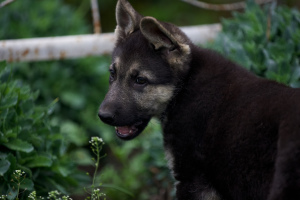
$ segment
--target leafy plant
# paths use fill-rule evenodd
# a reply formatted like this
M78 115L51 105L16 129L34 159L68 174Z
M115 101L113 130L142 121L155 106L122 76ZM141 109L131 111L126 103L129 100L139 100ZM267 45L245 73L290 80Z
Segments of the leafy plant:
M298 10L285 7L277 7L275 3L265 7L262 9L252 1L248 1L247 8L244 13L233 12L234 19L224 19L222 22L223 30L215 41L212 47L231 59L235 61L260 76L270 79L295 87L300 87L300 13Z
M92 196L87 197L86 200L90 200L88 199L95 200L100 200L102 196L103 198L104 196L104 200L106 200L105 196L107 195L103 193L101 193L99 188L96 187L101 186L102 185L101 181L97 186L96 181L97 172L99 168L100 160L106 156L106 154L105 154L101 156L102 146L103 148L104 143L102 138L96 137L92 137L92 139L88 142L90 143L93 154L96 156L96 159L94 158L91 159L94 161L95 167L95 171L94 171L92 184L90 188L92 191L90 194L85 187L85 191L91 195ZM98 188L96 189L94 188Z
M113 158L113 162L107 163L101 171L101 175L100 176L103 183L103 189L110 198L111 199L118 199L129 200L134 199L145 200L150 198L159 199L174 199L174 181L167 166L167 164L164 155L162 135L160 125L158 121L154 119L150 122L148 126L141 135L133 140L121 143L117 140L111 140L108 155ZM114 130L109 130L104 136L111 135L115 137L113 134Z
M49 191L56 189L67 194L69 190L79 186L79 181L87 180L85 176L74 167L74 163L65 154L68 148L67 138L59 132L59 128L51 125L50 120L50 115L53 110L53 106L56 102L56 100L49 106L38 106L35 101L39 94L37 91L33 92L29 86L20 80L15 80L10 68L2 62L0 69L0 142L1 147L0 156L0 189L1 193L8 194L8 199L18 198L19 194L22 198L35 189L41 194L47 193ZM19 170L23 170L22 174L18 174Z
M55 99L59 99L59 103L52 106L50 124L60 127L60 131L65 139L65 156L71 158L77 165L84 166L85 169L92 164L88 143L88 138L97 135L102 137L107 143L103 150L109 155L104 158L100 176L96 176L96 183L103 182L102 189L112 199L149 199L151 195L159 194L159 188L166 187L160 190L169 190L173 185L164 158L161 133L157 122L153 122L147 132L141 135L137 140L124 143L119 141L110 127L101 123L97 116L98 107L108 88L108 67L110 63L110 56L104 56L99 58L94 58L32 63L11 63L11 70L15 77L30 85L33 90L38 90L40 94L36 99L36 103L49 105ZM59 1L50 3L54 8L47 8L47 2L39 1L32 5L29 0L12 3L5 11L0 13L0 19L2 24L6 24L6 28L1 29L1 38L17 38L73 34L82 32L82 27L86 27L86 23L74 12L74 8L68 8ZM43 18L50 18L54 15L56 20L45 19L48 23L37 22L30 16L36 16L33 11L43 12ZM74 28L59 29L58 21L67 19L71 22L67 25ZM29 20L35 22L26 29L24 34L22 30ZM14 16L19 16L18 20L14 20ZM94 168L88 168L89 173ZM32 10L32 6L39 7ZM40 191L36 189L38 196Z
M24 0L12 3L5 7L1 9L0 16L1 31L0 32L0 39L17 39L22 38L41 37L60 36L65 35L68 33L76 34L80 34L87 33L90 28L85 24L81 23L83 22L81 16L75 13L75 8L65 5L62 0L52 1L37 1Z

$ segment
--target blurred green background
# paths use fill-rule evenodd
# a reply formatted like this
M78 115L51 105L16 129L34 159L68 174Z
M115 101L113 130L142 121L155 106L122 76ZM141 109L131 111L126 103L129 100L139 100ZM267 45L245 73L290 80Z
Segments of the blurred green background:
M98 108L107 90L108 84L108 67L110 63L110 56L102 56L81 59L54 61L18 63L10 63L14 78L19 79L30 85L33 91L38 90L40 94L37 100L37 104L50 105L56 97L60 100L54 105L54 110L51 114L50 124L60 127L60 131L64 137L66 142L67 154L81 171L92 173L94 168L91 164L91 154L88 141L91 136L99 136L103 138L106 144L104 149L107 154L106 158L101 161L101 169L97 180L103 184L101 188L111 200L142 199L173 199L174 195L173 186L174 182L167 167L163 152L162 137L159 122L155 120L151 121L146 131L135 140L124 142L117 139L112 128L100 122L97 116ZM92 19L90 9L90 1L74 0L59 0L49 1L23 0L14 2L0 9L0 40L24 38L86 34L93 33ZM230 12L221 12L205 10L190 5L178 0L166 0L162 1L154 0L147 0L141 1L133 0L130 1L137 11L144 15L151 15L161 20L170 22L180 26L185 26L214 23L220 22L223 17L228 18L232 16ZM115 10L116 0L99 0L100 13L103 32L113 32L116 25L115 18ZM286 0L278 3L294 7L300 7L300 2L296 0ZM74 195L72 199L82 199L85 194L82 189L78 194ZM70 194L78 193L78 188L69 189ZM228 3L237 1L215 1L209 3Z

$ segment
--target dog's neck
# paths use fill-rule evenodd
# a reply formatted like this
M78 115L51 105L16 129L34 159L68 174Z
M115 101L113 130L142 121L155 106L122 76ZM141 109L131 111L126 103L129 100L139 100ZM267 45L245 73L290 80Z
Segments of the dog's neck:
M167 117L169 112L173 113L174 109L176 109L177 102L180 98L180 102L184 98L188 99L193 99L193 96L199 91L205 90L209 95L221 97L223 96L232 84L241 82L245 80L254 76L245 69L240 67L229 60L223 57L217 53L207 49L201 48L197 46L192 44L191 47L191 59L187 66L189 69L185 76L178 81L176 85L176 89L172 99L169 103L164 112L161 114L160 119L163 125L167 121ZM210 104L218 104L223 100L216 98L210 98L216 100L216 102L210 102ZM196 92L194 88L198 88ZM209 88L214 88L213 90Z

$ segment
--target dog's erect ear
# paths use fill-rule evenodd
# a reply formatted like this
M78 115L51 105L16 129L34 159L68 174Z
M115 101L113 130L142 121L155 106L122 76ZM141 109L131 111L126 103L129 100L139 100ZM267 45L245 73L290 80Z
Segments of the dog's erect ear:
M129 2L126 0L119 0L116 7L116 13L117 27L116 31L117 35L117 37L125 37L127 36L136 30L139 29L139 24L142 17L138 12L136 12Z
M140 26L141 32L154 47L156 50L164 47L170 50L174 49L174 48L178 47L178 43L176 39L164 25L154 18L152 17L144 17L141 21Z
M161 54L173 68L176 72L186 72L188 68L184 66L186 66L190 59L190 45L191 43L187 36L177 27L171 24L160 22L152 17L145 17L141 19L140 29L145 38L152 44L155 50L159 50L162 54Z

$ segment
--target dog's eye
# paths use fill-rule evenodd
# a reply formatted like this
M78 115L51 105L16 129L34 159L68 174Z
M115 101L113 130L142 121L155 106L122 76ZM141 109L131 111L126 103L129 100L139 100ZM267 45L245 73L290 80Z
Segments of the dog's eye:
M115 71L112 69L109 70L111 76L112 74L114 76L115 75Z
M114 80L116 72L112 69L109 70L110 74L110 77L109 78L110 82Z
M143 85L147 83L147 79L143 77L137 77L135 83L141 85Z

